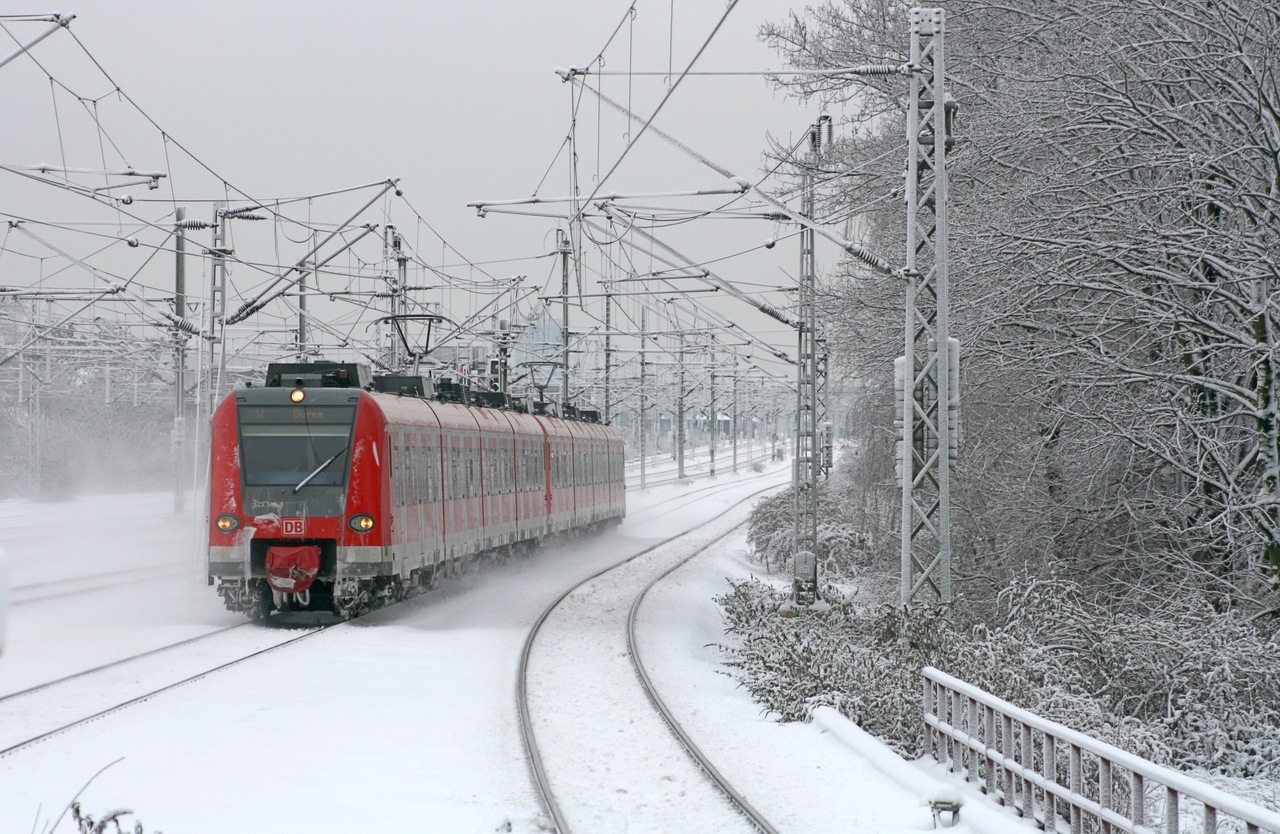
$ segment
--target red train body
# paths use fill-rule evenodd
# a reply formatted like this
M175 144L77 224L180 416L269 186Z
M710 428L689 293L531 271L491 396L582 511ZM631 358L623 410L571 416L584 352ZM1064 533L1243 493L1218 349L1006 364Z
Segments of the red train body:
M486 552L505 555L552 535L619 522L625 514L624 451L621 435L606 425L332 385L333 375L305 374L288 386L234 390L216 409L212 425L208 573L229 609L260 618L274 609L330 610L346 618L428 587L467 559Z

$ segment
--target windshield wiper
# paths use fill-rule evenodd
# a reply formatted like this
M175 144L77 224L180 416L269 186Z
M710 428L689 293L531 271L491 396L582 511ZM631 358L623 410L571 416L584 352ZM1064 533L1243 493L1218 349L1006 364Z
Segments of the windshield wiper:
M339 457L345 453L348 449L344 448L327 460L322 463L312 472L293 488L293 493L295 494L308 483Z

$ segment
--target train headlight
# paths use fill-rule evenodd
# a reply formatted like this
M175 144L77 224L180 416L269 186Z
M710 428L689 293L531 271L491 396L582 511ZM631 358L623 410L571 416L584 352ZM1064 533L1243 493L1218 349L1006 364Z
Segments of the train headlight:
M231 514L223 514L218 516L214 524L221 533L231 533L240 527L240 521L236 516Z
M348 520L348 526L354 531L360 533L365 533L374 529L376 521L371 515L361 513L353 516Z
M292 402L297 403L302 402L305 397L305 392L302 388L297 388L290 393L290 398Z

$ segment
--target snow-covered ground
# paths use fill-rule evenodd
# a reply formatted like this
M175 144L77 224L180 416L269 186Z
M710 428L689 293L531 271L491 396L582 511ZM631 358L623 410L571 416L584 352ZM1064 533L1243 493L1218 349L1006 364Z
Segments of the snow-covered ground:
M670 452L645 455L646 484L659 484L676 478L679 464ZM711 458L709 446L687 448L685 456L685 478L696 478L708 475L711 467ZM738 450L738 471L746 471L755 462L767 463L772 458L769 443L759 441L754 444L740 443ZM717 447L715 459L715 470L718 476L733 474L733 456L732 445L721 442ZM640 461L638 457L626 462L626 482L631 489L637 487L640 480Z
M515 695L519 650L534 619L562 590L609 564L722 511L733 496L746 496L768 482L748 473L630 493L627 523L609 533L543 549L531 558L482 568L446 582L436 591L257 657L0 758L0 831L39 831L104 766L79 799L90 813L130 807L147 828L170 832L411 830L461 832L542 832L548 825L531 781L519 734ZM769 720L720 669L713 644L724 639L712 596L725 590L724 577L750 573L741 535L733 535L657 585L640 610L641 653L660 690L707 755L780 831L894 831L929 828L932 820L912 795L815 725L781 725ZM0 659L0 695L105 662L240 622L221 610L214 591L184 574L12 606L6 652ZM15 511L0 529L0 542L15 554L15 584L190 559L192 521L154 497L84 499L116 522L97 527L64 520L72 504ZM643 724L627 754L639 757L645 772L629 773L606 729L592 736L590 746L547 732L552 783L557 762L619 767L591 790L591 805L578 807L576 831L671 831L670 818L654 812L662 797L646 794L649 776L681 793L722 803L695 768L669 754L670 739L646 703L610 689L589 697L580 687L576 702L560 702L603 726ZM0 713L3 738L21 738L37 717L77 713L101 690L185 678L198 664L186 647L120 667L110 682L93 676L8 701L31 699L31 707ZM585 647L554 664L562 684L584 683L623 638L598 610L554 625L565 644ZM294 634L252 624L196 643L209 655L254 641L265 644ZM552 728L559 689L542 689L543 728ZM560 770L560 782L592 778L588 769ZM772 483L785 483L788 469L781 463L768 472ZM645 563L655 570L680 554L677 549ZM577 795L570 788L565 800L571 820ZM49 518L41 534L30 519Z

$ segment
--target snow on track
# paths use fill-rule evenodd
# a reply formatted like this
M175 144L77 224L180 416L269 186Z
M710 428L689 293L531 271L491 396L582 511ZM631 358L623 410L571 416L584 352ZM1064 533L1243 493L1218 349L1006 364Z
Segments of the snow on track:
M717 768L781 832L840 832L844 834L893 834L932 829L933 823L928 809L920 806L918 795L911 793L814 724L780 723L767 719L745 691L724 673L717 644L727 643L722 617L712 598L729 590L724 577L743 579L760 571L746 560L745 530L738 530L663 579L648 592L636 615L637 648L655 687L687 733ZM963 823L953 831L967 831Z
M5 551L14 587L8 614L6 643L0 661L0 697L91 668L239 624L245 620L224 610L220 601L205 584L194 546L197 521L189 495L184 513L175 513L172 493L87 496L54 504L0 501L0 545Z
M165 651L154 653L0 700L0 755L4 755L15 745L58 730L66 725L85 719L209 671L291 641L308 632L292 629L265 627L246 623L242 626Z
M547 823L524 757L514 696L519 653L531 623L558 594L583 578L719 511L701 481L691 486L657 488L629 495L631 517L615 531L543 548L539 554L444 581L440 589L157 696L0 759L0 831L30 830L37 817L49 822L94 772L123 757L94 781L80 799L88 813L124 806L134 809L147 828L179 832L391 830L543 832ZM127 632L131 649L139 635L177 632L202 632L218 627L212 590L184 587L147 605L141 586L125 589L27 605L18 609L5 656L0 657L0 689L22 689L8 683L9 673L38 683L72 663L45 662L64 651L60 639L73 637L79 669L125 651L116 639ZM118 608L126 593L133 606ZM86 605L93 614L75 617Z
M631 665L625 628L632 601L652 578L744 521L752 503L742 499L760 488L758 484L710 493L697 503L701 511L715 504L729 512L689 535L658 548L585 583L557 606L539 632L530 660L528 690L534 729L553 791L572 832L655 831L692 830L726 832L755 830L697 766L652 706Z

